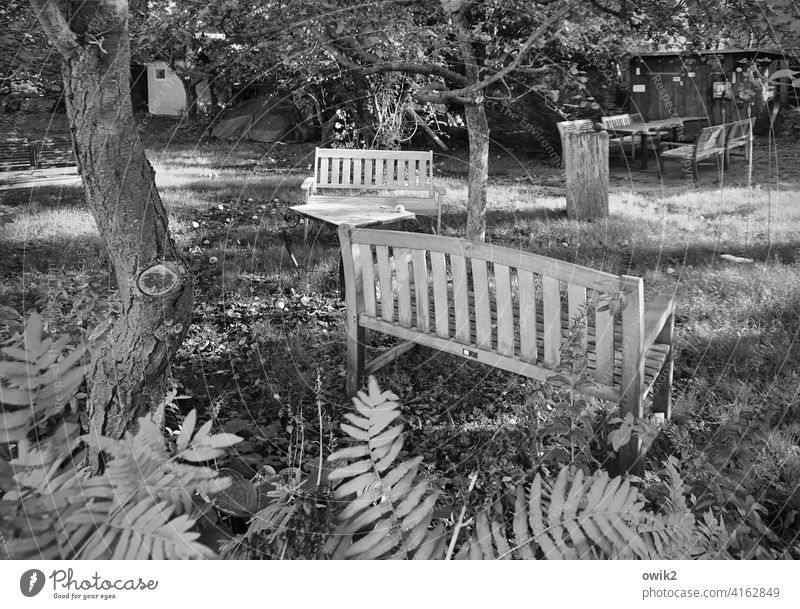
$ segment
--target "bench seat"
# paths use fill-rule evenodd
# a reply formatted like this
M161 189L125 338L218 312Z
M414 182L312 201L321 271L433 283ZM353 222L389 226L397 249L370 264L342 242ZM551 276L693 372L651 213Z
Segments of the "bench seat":
M310 195L307 199L307 203L351 204L355 202L363 202L379 204L401 205L407 210L419 215L436 217L439 211L439 204L436 199L411 196L396 196L390 195L386 196L376 195L345 194L341 195Z
M695 145L684 145L679 147L662 151L661 156L689 160L693 159L695 154ZM721 148L709 148L708 150L709 154L706 156L719 156L725 152L725 147Z

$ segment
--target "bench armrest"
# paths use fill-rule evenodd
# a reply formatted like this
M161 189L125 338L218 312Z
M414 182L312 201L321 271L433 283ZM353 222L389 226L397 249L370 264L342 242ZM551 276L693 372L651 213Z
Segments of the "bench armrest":
M307 177L301 185L301 189L304 191L307 191L312 190L313 192L313 187L315 183L315 178L313 177Z
M659 294L648 308L645 315L644 326L644 353L646 353L655 342L665 327L670 317L674 314L675 308L675 296L671 294Z

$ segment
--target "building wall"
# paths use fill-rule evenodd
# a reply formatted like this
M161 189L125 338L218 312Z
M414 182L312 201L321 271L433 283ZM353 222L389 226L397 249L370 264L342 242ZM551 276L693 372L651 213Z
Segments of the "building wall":
M728 98L715 98L712 93L716 81L731 85L741 80L741 72L737 72L741 59L751 59L753 54L723 54L648 56L632 59L630 69L629 111L641 113L647 119L667 118L671 116L690 117L708 117L712 124L719 124L747 118L747 104ZM759 97L753 107L753 116L757 117L756 132L762 131L769 123L768 110ZM777 62L761 64L772 72L777 68Z
M147 67L148 107L150 113L156 115L178 115L186 109L186 97L182 82L172 70L161 60L150 63ZM207 83L204 81L197 86L198 100L198 105L202 108L210 103L210 97Z
M148 109L151 114L158 115L177 115L185 109L186 97L181 81L163 61L154 61L147 66L148 99Z

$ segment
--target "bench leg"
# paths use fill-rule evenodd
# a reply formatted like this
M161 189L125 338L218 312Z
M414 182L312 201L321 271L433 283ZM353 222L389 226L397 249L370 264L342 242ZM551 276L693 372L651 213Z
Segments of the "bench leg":
M346 374L347 396L351 397L355 396L361 386L364 369L366 330L362 327L358 326L355 328L348 328L347 337L347 369Z
M633 433L628 443L619 449L618 466L619 473L628 473L634 475L642 475L644 470L644 460L642 452L642 438L635 433ZM630 411L634 416L634 421L638 421L642 419L643 413L641 394L630 402L621 404L620 414L623 419ZM630 399L626 396L626 400Z
M662 414L665 420L671 419L671 388L673 377L674 362L673 355L674 314L669 317L664 327L657 337L656 342L671 345L665 362L654 383L653 392L653 412Z

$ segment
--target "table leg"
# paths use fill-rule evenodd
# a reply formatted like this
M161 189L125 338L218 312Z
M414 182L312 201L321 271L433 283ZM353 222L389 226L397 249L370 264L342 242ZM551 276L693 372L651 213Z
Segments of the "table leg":
M641 166L642 170L647 169L647 132L642 132L641 137Z
M343 259L340 252L339 260L338 279L339 285L340 299L344 302L346 295L346 286L344 274L344 266Z

